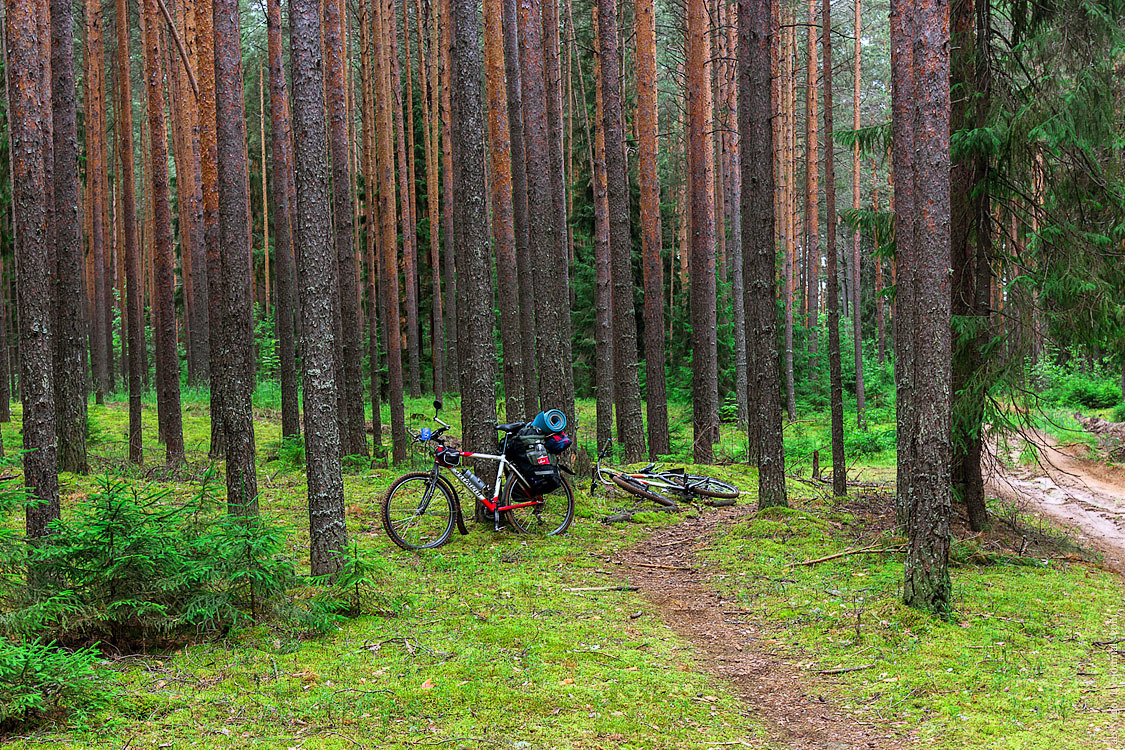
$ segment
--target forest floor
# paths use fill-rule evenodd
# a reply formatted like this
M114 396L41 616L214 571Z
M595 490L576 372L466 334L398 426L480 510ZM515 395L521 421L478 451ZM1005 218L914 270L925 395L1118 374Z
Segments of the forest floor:
M1077 442L1063 443L1053 436L1036 430L1025 439L1017 439L994 453L995 458L990 461L986 489L988 495L1008 500L1023 509L1041 513L1075 532L1077 542L1101 552L1105 566L1125 576L1125 468L1110 464L1091 454L1086 444ZM1022 462L1019 457L1029 450L1029 444L1035 448Z
M399 470L349 463L345 475L349 537L380 562L369 611L327 635L313 635L296 623L268 621L156 655L107 654L104 668L114 671L120 689L111 704L84 727L43 727L35 733L7 738L12 747L221 748L655 748L1066 748L1104 750L1125 748L1125 650L1125 584L1059 531L1004 502L993 503L994 530L977 536L957 522L952 554L955 612L948 622L925 616L901 605L902 541L893 532L893 456L879 455L856 462L849 475L865 481L837 500L814 479L790 480L791 509L756 510L756 473L740 463L695 469L734 481L745 492L735 508L635 514L633 523L605 525L600 520L618 509L644 507L576 478L576 523L564 538L532 539L476 528L439 549L415 555L394 548L378 524L377 501ZM286 553L302 568L307 564L308 536L303 468L278 440L277 413L260 409L257 422L263 518L286 527ZM170 501L192 494L209 431L205 404L185 404L185 438L199 464L173 476L155 466L136 475L137 482L171 490ZM100 469L129 470L118 458L128 416L124 403L92 408L92 438ZM62 476L64 512L97 487L97 477ZM430 415L421 402L406 406L411 425L426 424ZM737 454L739 434L725 425L723 454ZM18 444L18 420L2 426L8 445ZM690 430L689 407L671 415L679 429ZM146 404L146 424L155 426L154 411Z

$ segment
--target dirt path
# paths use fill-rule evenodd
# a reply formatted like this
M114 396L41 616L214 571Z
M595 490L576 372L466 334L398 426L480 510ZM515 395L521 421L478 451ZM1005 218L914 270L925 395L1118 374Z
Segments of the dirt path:
M758 630L749 614L709 589L706 573L697 566L694 551L705 546L718 527L753 512L747 505L712 512L660 530L620 560L627 569L629 579L658 609L662 620L701 652L701 666L708 672L737 686L743 700L756 712L779 747L800 750L851 750L857 748L902 748L908 743L892 736L892 728L859 721L831 702L818 689L818 678L782 660L760 641Z
M1103 553L1105 566L1125 576L1125 470L1078 458L1047 436L1040 434L1034 437L1041 447L1040 466L1002 466L997 460L987 469L986 490L988 494L1012 501L1022 508L1038 512L1075 530L1079 542Z

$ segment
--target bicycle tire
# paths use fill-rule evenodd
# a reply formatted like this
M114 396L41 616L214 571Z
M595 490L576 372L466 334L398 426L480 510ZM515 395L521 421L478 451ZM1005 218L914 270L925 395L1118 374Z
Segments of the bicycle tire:
M381 503L381 518L384 529L393 542L403 549L416 550L437 548L447 542L452 534L456 519L455 500L442 482L434 480L431 472L412 472L399 477L388 489ZM440 491L443 502L433 494ZM413 519L415 523L407 523Z
M633 478L617 474L612 474L611 479L615 485L629 493L654 502L665 507L672 508L678 507L677 503L673 500L664 495L650 489L642 483Z
M689 492L711 498L732 499L739 497L741 491L733 484L702 475L688 475L683 476L684 487Z
M504 515L507 521L518 533L549 536L559 535L565 532L573 521L575 506L573 491L566 479L562 477L562 483L559 489L544 496L540 496L544 504L540 506L531 506L505 511ZM510 476L503 493L502 505L509 505L513 503L513 493L519 481ZM557 512L560 507L564 510L560 519ZM517 497L514 502L520 502Z

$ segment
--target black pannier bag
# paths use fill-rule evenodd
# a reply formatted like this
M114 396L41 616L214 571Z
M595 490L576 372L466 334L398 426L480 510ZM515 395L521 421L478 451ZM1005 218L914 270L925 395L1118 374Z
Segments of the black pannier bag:
M518 483L515 493L525 496L536 496L551 493L562 485L561 475L552 455L548 452L546 442L547 438L536 429L530 426L525 428L518 434L508 439L506 455L528 486L516 479Z

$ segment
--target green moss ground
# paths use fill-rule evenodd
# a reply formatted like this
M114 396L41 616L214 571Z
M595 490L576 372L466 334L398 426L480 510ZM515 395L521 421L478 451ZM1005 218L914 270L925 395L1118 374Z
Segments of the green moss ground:
M391 546L378 523L377 500L399 470L355 464L345 476L349 532L359 545L386 560L377 614L357 618L327 637L311 638L292 625L265 624L164 656L106 660L123 685L116 702L85 729L49 727L12 747L381 747L644 748L771 747L759 722L731 687L705 675L692 648L659 621L645 600L633 592L566 592L565 588L617 584L623 575L611 560L674 516L646 513L644 523L604 527L597 519L628 501L589 492L588 479L576 482L578 517L564 539L532 540L475 528L438 551L411 555ZM883 533L861 511L826 501L805 484L791 483L796 510L759 514L727 528L703 554L718 589L740 600L795 663L812 670L875 663L876 668L821 679L834 700L853 708L862 720L899 723L935 747L1121 748L1121 714L1096 712L1125 704L1125 672L1112 651L1092 644L1125 630L1125 587L1119 579L1083 564L1056 560L1028 568L969 545L958 545L954 578L958 619L950 624L929 619L898 605L902 562L891 556L856 556L805 568L794 563L840 551L857 539L878 539ZM301 566L307 564L308 543L303 470L281 457L277 411L265 405L257 425L263 515L290 528L288 551ZM127 412L122 402L91 408L91 452L96 470L122 466ZM187 400L184 421L190 463L203 465L209 432L206 404ZM822 425L792 425L787 448L793 456L821 440ZM740 466L702 468L733 480L748 491L743 502L753 504L754 473ZM79 502L96 480L64 474L65 503ZM868 450L864 478L888 472L894 452ZM138 477L191 495L192 485L153 468ZM429 420L428 400L407 403L407 421L418 426ZM672 409L673 429L690 431L690 408ZM739 436L726 428L721 456L738 454ZM146 405L146 444L155 444L155 410ZM19 443L17 420L2 427L9 450Z

